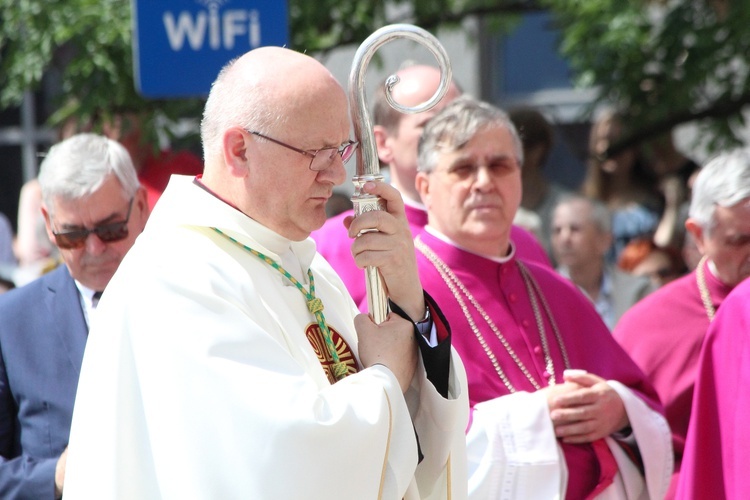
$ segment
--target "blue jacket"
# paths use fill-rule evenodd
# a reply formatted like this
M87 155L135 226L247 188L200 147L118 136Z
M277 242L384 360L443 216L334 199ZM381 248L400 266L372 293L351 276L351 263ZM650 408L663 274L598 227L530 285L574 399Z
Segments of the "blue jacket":
M65 264L27 285L0 295L0 499L54 499L54 478L56 462L68 443L74 401L88 329L81 306L79 292Z

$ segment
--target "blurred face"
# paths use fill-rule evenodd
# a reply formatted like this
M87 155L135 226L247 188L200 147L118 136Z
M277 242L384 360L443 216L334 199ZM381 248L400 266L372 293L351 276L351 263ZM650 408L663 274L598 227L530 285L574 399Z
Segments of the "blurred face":
M410 174L412 180L416 174L418 142L422 134L425 125L432 117L449 103L459 96L459 92L455 87L451 87L445 97L432 109L423 113L411 114L402 114L396 133L388 136L388 144L392 152L393 158L390 163L397 169ZM430 92L423 92L413 95L411 101L408 105L415 106L427 101L432 95L436 89L432 88Z
M425 125L429 120L438 110L433 108L433 110L417 114L405 114L399 122L397 130L393 134L389 134L386 142L390 150L390 160L389 164L395 175L395 171L402 173L404 177L412 176L412 179L416 175L417 167L417 158L418 142L422 134Z
M592 220L591 213L591 207L584 201L576 200L559 205L554 211L552 223L551 245L556 261L561 265L572 269L583 268L593 265L601 266L603 258L611 242L609 235L603 234Z
M463 247L483 255L502 256L507 255L510 227L521 200L521 173L510 132L505 127L493 126L480 131L460 150L442 154L434 170L429 173L417 173L417 186L421 196L428 209L430 225Z
M91 195L75 200L69 200L58 197L54 199L52 206L43 208L48 235L52 243L56 242L54 234L98 228L127 220L127 236L118 241L105 242L96 233L88 234L79 248L63 248L59 245L60 254L74 279L92 290L103 290L115 272L122 259L144 228L148 214L145 191L141 188L133 198L132 207L119 182L114 175L110 175L103 185ZM130 208L129 219L127 214Z
M346 172L341 158L337 153L331 166L321 171L312 171L309 167L312 158L244 132L246 143L252 152L250 156L251 171L245 180L248 193L252 193L248 200L247 214L276 232L292 240L298 241L307 238L311 232L321 227L326 219L326 203L332 195L334 187L343 183L346 178ZM349 140L349 122L346 97L342 89L336 85L319 94L319 98L305 110L304 117L293 121L289 125L267 135L297 148L308 151L328 147L338 147Z
M750 200L746 200L731 207L717 206L714 213L715 224L709 234L705 232L689 218L687 227L695 237L699 251L710 259L714 264L720 280L727 285L734 286L750 275Z
M407 196L415 200L419 199L414 183L417 170L417 157L418 143L425 125L436 113L461 94L453 84L438 105L426 112L414 114L402 114L396 130L391 132L379 126L375 127L377 136L379 158L385 163L389 165L394 186ZM417 68L412 73L404 74L401 82L394 87L393 96L397 102L407 106L416 106L429 100L438 88L440 75L437 69L429 69Z
M591 153L595 156L602 155L612 143L619 139L622 133L621 126L617 120L611 118L603 120L597 124L592 132L592 149ZM611 158L604 161L600 164L600 169L609 174L620 173L629 169L635 160L635 153L633 149L628 149Z

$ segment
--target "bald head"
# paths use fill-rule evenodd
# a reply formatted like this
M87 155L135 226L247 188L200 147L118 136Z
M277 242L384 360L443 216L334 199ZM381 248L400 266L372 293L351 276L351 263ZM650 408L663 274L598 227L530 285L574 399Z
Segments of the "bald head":
M326 68L314 58L285 48L275 47L262 47L249 52L231 62L224 67L213 84L204 111L201 127L201 134L207 169L212 164L222 161L222 133L230 127L240 127L263 132L272 135L274 131L285 127L297 118L304 117L306 122L312 122L305 113L318 106L321 93L339 93L341 101L346 107L346 96L340 85Z
M415 180L417 169L417 146L424 126L431 117L461 94L459 87L451 81L449 90L437 106L428 111L416 114L404 114L392 108L386 100L382 84L376 93L373 117L375 139L381 164L390 168L390 182L407 199L418 203L419 195L415 186ZM395 74L401 79L393 88L392 96L400 104L412 107L428 101L436 92L440 83L440 70L435 67L423 65L405 67Z
M438 68L425 65L414 65L399 70L396 74L399 78L399 83L393 87L392 95L397 102L405 106L413 107L428 101L435 93L439 87L441 74ZM395 132L403 114L392 108L386 100L384 88L385 80L377 89L374 99L373 119L375 125L381 125L391 133ZM455 83L451 82L451 88L437 107L441 107L454 99L461 94L461 90Z
M309 56L278 47L267 47L253 50L227 65L220 73L213 85L206 104L201 129L205 158L203 182L209 189L250 217L281 235L294 240L302 240L326 220L325 205L332 193L333 187L344 182L346 175L341 155L330 155L349 140L350 126L346 94L341 86L324 66ZM331 162L321 170L311 170L313 151L327 150Z

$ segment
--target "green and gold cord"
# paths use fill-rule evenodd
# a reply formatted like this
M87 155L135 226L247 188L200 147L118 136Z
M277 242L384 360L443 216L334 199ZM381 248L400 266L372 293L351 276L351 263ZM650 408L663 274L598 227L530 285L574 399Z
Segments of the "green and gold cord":
M334 344L323 314L323 304L321 300L315 296L315 291L314 276L309 268L307 272L310 283L310 289L308 292L301 283L297 280L277 262L264 254L242 243L215 227L211 227L214 231L251 254L257 257L278 271L297 287L297 289L306 297L308 310L314 315L323 335L326 345L333 360L333 372L335 380L340 380L348 375L348 368L346 364L341 362Z

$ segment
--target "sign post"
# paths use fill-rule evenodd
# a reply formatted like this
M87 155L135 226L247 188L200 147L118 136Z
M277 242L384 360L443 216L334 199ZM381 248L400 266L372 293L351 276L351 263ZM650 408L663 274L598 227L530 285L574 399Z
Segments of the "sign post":
M288 23L287 2L283 0L132 0L134 29L133 56L136 89L146 98L174 98L199 97L207 95L211 84L222 67L233 58L260 46L288 46Z

